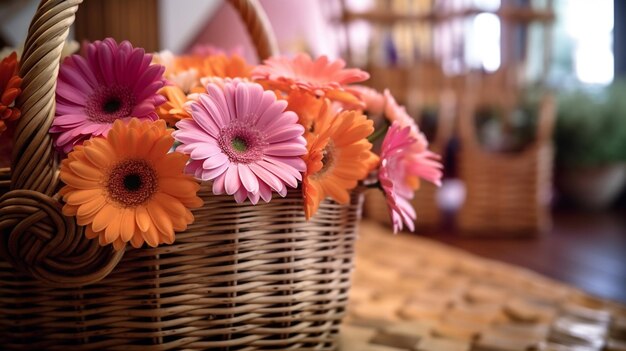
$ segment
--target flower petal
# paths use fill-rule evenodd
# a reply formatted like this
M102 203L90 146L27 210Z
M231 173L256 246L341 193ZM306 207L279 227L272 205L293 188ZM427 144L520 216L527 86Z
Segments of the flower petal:
M90 189L88 190L79 190L72 192L68 194L64 197L66 202L71 205L78 205L83 204L90 201L95 198L102 196L102 189Z
M116 216L116 214L119 210L114 207L114 206L110 204L106 204L98 213L95 217L93 222L92 227L95 232L99 232L107 228Z
M152 200L146 207L152 221L154 225L159 232L168 233L173 232L173 228L172 223L169 217L165 211L160 205L153 201ZM149 244L148 238L144 237ZM151 226L148 232L150 232Z
M134 234L136 225L135 224L135 210L133 209L127 208L122 211L120 222L120 236L123 242L129 242Z
M141 205L136 207L135 212L135 218L137 226L138 227L140 231L145 232L148 230L152 223L149 215L147 209L143 206Z
M91 180L98 181L103 177L102 171L99 169L91 167L86 164L82 162L75 161L69 163L69 168L73 171L79 176L83 178Z
M243 185L248 192L254 193L258 192L259 188L259 183L257 178L253 172L250 169L248 165L238 164L237 166L240 180Z
M225 186L226 194L231 195L235 194L239 189L242 185L239 179L238 168L236 164L230 164L228 169L225 175Z
M120 233L122 216L119 210L113 217L108 225L105 230L104 241L107 245L113 243L116 239L120 237Z

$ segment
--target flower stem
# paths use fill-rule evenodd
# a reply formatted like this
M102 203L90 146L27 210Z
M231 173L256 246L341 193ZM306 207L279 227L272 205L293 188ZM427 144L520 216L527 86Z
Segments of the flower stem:
M381 185L379 181L376 181L376 182L369 184L368 183L365 187L369 189L376 189L383 190Z
M367 138L369 142L373 143L378 140L385 135L388 130L390 126L390 123L386 120L383 126L382 126Z

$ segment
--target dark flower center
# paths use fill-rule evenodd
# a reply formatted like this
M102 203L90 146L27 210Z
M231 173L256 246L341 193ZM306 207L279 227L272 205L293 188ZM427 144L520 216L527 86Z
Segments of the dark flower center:
M121 102L117 97L113 97L104 102L103 109L105 113L111 114L117 112L121 107Z
M128 117L132 114L136 102L135 97L131 90L128 87L116 85L114 86L103 86L98 88L89 97L85 106L85 111L91 121L99 123L113 123L116 119Z
M129 174L125 176L123 180L124 186L128 191L136 191L140 189L142 184L142 180L140 175L138 174Z
M108 180L106 188L111 199L124 207L135 207L144 203L150 199L158 189L158 177L156 172L152 166L146 160L136 159L129 159L120 162L111 169L108 173Z

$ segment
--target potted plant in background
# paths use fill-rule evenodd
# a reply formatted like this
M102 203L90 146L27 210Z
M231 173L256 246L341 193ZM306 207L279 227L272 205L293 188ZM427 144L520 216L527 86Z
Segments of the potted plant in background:
M583 208L593 210L602 210L610 206L620 193L626 180L626 102L623 97L626 92L626 82L617 82L599 91L579 88L559 95L558 119L555 134L557 174L557 187L563 198Z

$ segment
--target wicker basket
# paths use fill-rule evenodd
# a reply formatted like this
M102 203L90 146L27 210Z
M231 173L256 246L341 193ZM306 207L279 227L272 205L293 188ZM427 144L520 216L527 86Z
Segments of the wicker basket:
M470 98L466 99L462 106L459 124L461 147L458 155L459 174L466 186L466 199L458 218L458 226L462 233L469 235L502 236L526 236L536 234L550 228L551 224L549 205L551 194L553 162L553 151L551 136L555 117L554 100L551 96L545 95L540 105L537 129L533 142L520 152L512 153L497 153L484 150L477 139L474 117L476 109L480 104ZM506 109L512 109L514 98L500 95L498 104ZM494 102L493 97L489 97L490 103Z
M7 180L8 171L1 172L0 185L11 187L0 200L0 349L7 350L328 350L335 349L335 338L347 301L355 235L362 202L360 192L353 193L351 204L342 206L327 200L321 205L317 216L310 222L304 220L301 194L297 191L257 206L236 204L231 197L216 196L204 185L199 194L206 204L194 213L196 220L185 232L178 234L174 245L116 252L84 237L83 230L73 219L62 216L58 199L58 163L47 132L54 116L55 85L61 48L81 0L43 0L31 25L22 61L23 93L19 101L23 115L17 127L10 184ZM265 18L255 0L229 0L240 12L261 57L275 53L275 46Z

